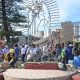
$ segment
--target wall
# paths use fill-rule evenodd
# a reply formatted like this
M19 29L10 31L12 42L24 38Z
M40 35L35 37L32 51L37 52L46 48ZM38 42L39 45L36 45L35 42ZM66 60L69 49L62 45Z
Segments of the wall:
M73 41L74 31L73 29L74 27L72 22L68 21L69 22L63 22L61 23L62 29L62 33L61 31L62 39L61 37L62 41L63 42Z

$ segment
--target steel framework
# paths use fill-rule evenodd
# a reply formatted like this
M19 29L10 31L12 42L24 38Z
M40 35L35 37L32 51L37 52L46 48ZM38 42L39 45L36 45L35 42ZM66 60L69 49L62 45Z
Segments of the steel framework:
M35 32L38 32L38 28L39 30L43 24L44 30L45 32L45 29L53 29L57 27L59 27L60 21L59 12L58 5L56 0L23 0L23 3L19 4L23 6L24 6L24 7L26 11L27 19L26 17L27 20L25 28L26 28L25 31L23 27L22 26L22 30L24 33L27 32L26 34L30 35L29 34L36 36L34 35L38 34Z

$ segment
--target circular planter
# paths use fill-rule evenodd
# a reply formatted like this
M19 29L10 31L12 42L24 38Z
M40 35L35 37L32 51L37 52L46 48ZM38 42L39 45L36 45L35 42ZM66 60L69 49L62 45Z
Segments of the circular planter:
M4 77L5 80L71 80L71 76L76 72L72 71L74 72L67 71L53 70L39 70L25 69L9 69L3 73Z

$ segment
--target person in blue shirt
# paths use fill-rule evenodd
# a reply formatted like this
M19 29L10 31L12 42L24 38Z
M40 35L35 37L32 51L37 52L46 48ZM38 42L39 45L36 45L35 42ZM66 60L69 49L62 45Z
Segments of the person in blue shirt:
M79 68L80 70L80 49L77 49L76 53L75 54L73 62L75 67L75 68Z
M56 52L57 58L59 56L61 52L61 47L59 43L57 46L56 44Z
M73 53L72 55L73 51L73 45L70 43L68 43L65 49L66 57L66 64L67 64L69 60L73 60Z
M18 61L20 50L18 46L18 44L16 44L14 49L15 51L16 62L17 61Z

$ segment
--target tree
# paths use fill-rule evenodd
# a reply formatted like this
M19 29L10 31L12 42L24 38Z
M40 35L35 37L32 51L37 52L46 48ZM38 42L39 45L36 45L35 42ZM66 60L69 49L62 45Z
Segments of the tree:
M5 4L5 0L1 0L2 12L2 20L3 22L2 23L4 27L4 31L7 31L8 33L8 29L7 20L6 13ZM7 40L11 41L9 39L9 37L10 36L6 35Z
M21 1L23 0L1 0L1 4L0 8L1 6L2 16L1 14L2 19L2 23L4 28L3 29L3 34L4 32L7 40L8 41L10 41L10 37L9 33L10 31L8 23L15 22L15 23L27 21L25 20L25 16L22 16L19 12L19 10L24 9L21 7L16 5L16 3Z
M6 13L8 21L11 22L17 23L21 22L25 22L26 21L26 17L21 14L20 15L20 10L24 10L25 9L21 6L16 4L19 4L17 3L22 2L22 0L6 0Z
M7 31L9 32L5 31L0 31L0 36L2 37L6 35L6 34L10 36L21 36L22 34L22 32L20 31Z

